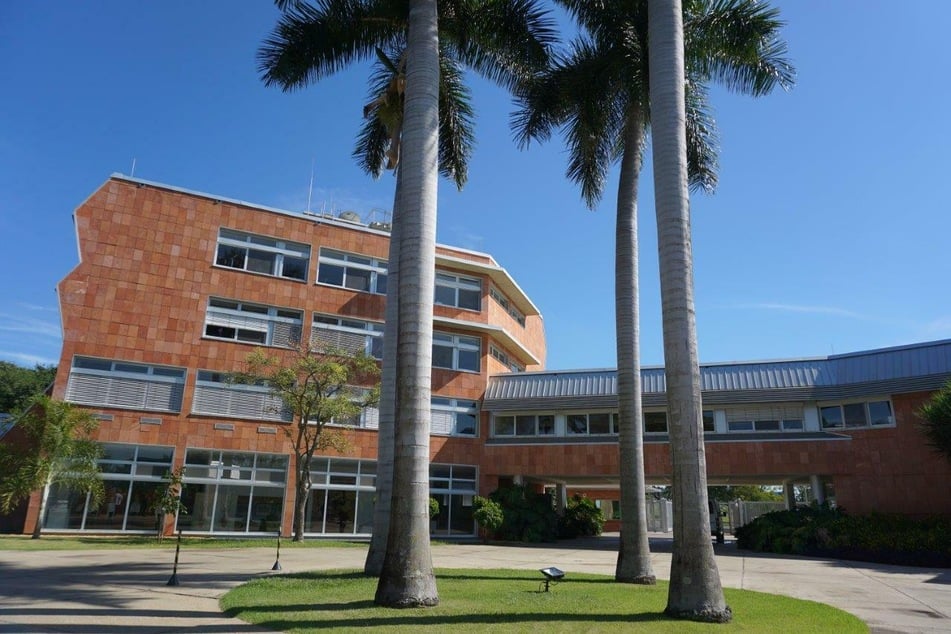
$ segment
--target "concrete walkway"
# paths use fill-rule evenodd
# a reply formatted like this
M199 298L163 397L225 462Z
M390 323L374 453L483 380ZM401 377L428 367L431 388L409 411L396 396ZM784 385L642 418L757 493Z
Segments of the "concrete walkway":
M229 550L182 550L178 576L181 586L167 587L171 571L172 552L140 549L82 551L0 552L0 633L37 633L154 634L180 632L235 633L264 631L221 615L217 598L233 587L255 576L269 573L275 558L273 547ZM776 593L828 603L861 617L877 633L907 632L926 633L951 632L951 569L924 569L803 558L755 555L738 550L730 543L717 547L717 561L724 586ZM434 545L432 552L436 568L509 568L534 570L551 564L570 572L614 573L617 539L609 536L593 540L562 542L554 547L499 546L474 544ZM366 548L285 549L280 558L284 572L337 568L362 568ZM651 539L655 574L667 579L670 562L670 539L658 536Z

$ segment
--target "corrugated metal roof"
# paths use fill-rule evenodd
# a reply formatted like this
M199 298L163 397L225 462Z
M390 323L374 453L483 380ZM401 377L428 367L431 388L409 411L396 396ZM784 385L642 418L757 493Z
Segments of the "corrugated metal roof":
M951 340L938 341L820 358L701 365L702 391L721 398L727 393L760 392L764 391L787 390L795 391L798 398L835 398L840 391L843 396L854 394L856 388L864 385L880 394L889 390L932 389L941 385L951 374ZM552 371L494 375L490 377L483 405L488 408L506 401L509 409L514 399L537 404L540 400L576 401L580 404L609 400L617 394L616 369ZM663 368L642 368L642 391L645 397L664 394L666 390Z

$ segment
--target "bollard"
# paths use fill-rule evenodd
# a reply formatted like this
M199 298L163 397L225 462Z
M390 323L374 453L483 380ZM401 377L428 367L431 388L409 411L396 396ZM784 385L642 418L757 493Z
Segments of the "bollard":
M273 571L281 571L282 569L280 562L280 552L281 534L281 530L279 527L277 534L277 547L276 560L274 564L271 569Z
M172 574L166 585L169 586L179 586L180 584L177 574L177 569L179 560L179 556L182 534L182 529L179 527L175 555Z

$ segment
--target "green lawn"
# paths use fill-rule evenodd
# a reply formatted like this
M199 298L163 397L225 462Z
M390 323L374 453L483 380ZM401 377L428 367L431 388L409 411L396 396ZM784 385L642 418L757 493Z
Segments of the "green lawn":
M56 550L122 549L129 548L161 548L174 549L177 541L177 537L166 537L160 542L155 536L76 536L44 535L38 541L22 535L0 535L0 550L21 550L25 551ZM276 547L276 538L240 539L190 537L182 537L182 548L222 549ZM294 542L286 538L281 539L281 549L333 547L366 547L366 543L312 539L301 542Z
M372 601L377 581L350 570L281 575L254 580L227 593L221 600L221 607L232 615L270 629L298 633L326 631L347 632L373 628L374 632L462 631L471 632L487 630L547 634L554 632L649 632L653 634L689 632L764 632L829 633L869 632L867 626L855 616L823 604L750 591L725 589L726 598L734 613L734 622L725 625L707 624L670 620L662 614L666 602L667 582L660 582L654 587L617 584L608 576L573 573L544 593L540 575L514 570L466 570L436 570L440 602L436 608L399 610L375 607Z

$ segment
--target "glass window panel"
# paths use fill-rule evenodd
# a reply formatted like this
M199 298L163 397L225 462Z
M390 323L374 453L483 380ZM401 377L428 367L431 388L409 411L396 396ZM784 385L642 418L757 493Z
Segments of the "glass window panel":
M139 374L148 374L149 369L147 366L117 362L115 365L115 371L118 372L134 373Z
M515 420L513 416L496 416L494 420L494 434L497 436L507 436L514 435L515 431Z
M715 432L715 420L714 411L710 410L704 410L702 414L703 426L703 432Z
M86 505L86 493L73 491L54 483L50 488L47 505L45 528L54 529L70 529L77 530L81 528Z
M356 499L356 491L327 491L327 510L326 533L349 534L354 533L354 526Z
M373 519L375 496L375 492L367 491L359 491L356 495L356 533L365 534L371 533L373 528Z
M247 270L272 275L275 271L275 265L277 254L273 253L249 249L248 254Z
M127 461L131 462L134 458L136 448L134 445L114 444L107 443L102 446L103 453L100 459L102 460L123 461Z
M667 416L665 412L646 412L644 415L644 429L645 433L666 433L668 429L667 426Z
M846 404L842 406L845 424L846 427L863 427L868 425L868 421L866 413L865 403L855 403L851 404Z
M804 428L802 419L785 419L782 424L784 430L801 430Z
M435 286L435 292L434 303L442 305L451 306L455 306L455 289L450 287L442 286Z
M451 475L451 465L443 464L430 464L430 478L450 479Z
M453 365L453 352L452 348L446 346L434 344L432 347L433 367L445 368L452 369Z
M265 344L267 339L267 333L263 331L239 329L235 338L239 341L262 344Z
M538 415L538 431L539 435L553 435L555 430L554 415Z
M611 432L610 425L610 414L606 413L594 413L589 415L589 434L608 434Z
M143 464L141 463L136 466L136 477L156 477L160 478L163 477L170 472L170 466L163 464Z
M77 368L97 370L107 371L111 371L112 367L112 363L110 360L79 357L73 359L73 367Z
M275 532L280 528L283 508L283 490L260 487L255 487L253 491L250 530L260 532Z
M476 467L463 465L454 465L452 468L453 478L456 480L463 479L470 480L474 480L476 476Z
M755 429L758 431L779 431L780 427L780 421L776 420L759 420L755 422Z
M108 482L104 482L105 488L104 495L98 507L90 510L86 517L85 529L108 530L121 530L123 526L128 499L128 494L131 482L127 481Z
M345 287L355 290L362 291L369 291L370 289L371 272L366 270L348 267L346 272Z
M875 426L882 425L888 425L893 424L894 420L892 416L892 411L890 401L875 401L868 403L869 416L871 425Z
M729 431L753 431L753 421L728 421L728 427Z
M210 324L206 326L205 334L209 337L231 339L235 339L237 332L235 328Z
M131 464L121 464L100 462L99 466L102 473L107 474L130 474L132 466Z
M479 311L481 308L481 291L459 289L459 307Z
M258 468L262 468L286 470L288 462L288 456L276 454L258 454L256 464Z
M162 496L166 484L154 482L133 482L130 497L130 501L127 513L126 530L143 530L158 531L159 517L156 513L157 500Z
M477 416L473 414L459 412L456 415L456 420L457 426L456 433L463 435L476 435Z
M211 451L200 449L187 449L186 452L186 460L185 458L186 465L210 465L213 459L217 461L217 451L214 458Z
M535 435L535 416L527 415L521 415L516 417L516 435Z
M375 292L379 294L387 294L387 274L377 273L376 278L376 285Z
M243 247L238 247L229 245L219 244L216 259L216 264L222 266L239 269L244 269L245 257L247 249Z
M189 483L182 491L182 502L188 513L178 515L177 527L187 531L199 531L206 532L211 530L211 524L214 507L214 496L216 485L208 484Z
M471 502L471 496L456 494L450 496L450 514L448 530L451 535L473 535L475 527L473 516L473 506Z
M324 263L320 263L318 271L318 282L338 286L343 286L344 276L344 267L342 266Z
M843 426L843 422L841 408L838 406L830 406L820 408L820 416L823 428L837 428Z
M312 490L309 495L305 513L305 531L315 533L323 533L324 529L323 524L327 491L323 490Z
M569 434L587 434L587 416L584 414L569 414L567 417L567 430Z
M308 259L301 258L297 258L285 255L283 258L282 273L282 277L301 280L306 280L307 275Z
M218 492L215 512L214 531L243 532L247 530L249 506L251 494L251 486L236 486L223 484L218 487Z
M478 351L460 350L458 355L459 361L459 370L479 371L480 361L480 356Z

